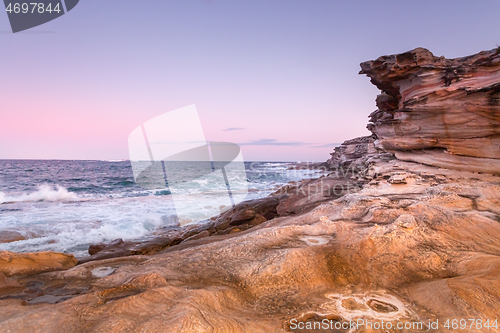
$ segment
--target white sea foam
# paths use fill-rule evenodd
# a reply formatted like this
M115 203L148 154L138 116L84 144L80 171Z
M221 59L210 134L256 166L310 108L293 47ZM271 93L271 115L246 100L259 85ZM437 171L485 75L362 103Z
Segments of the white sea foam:
M48 185L41 185L36 192L28 193L24 193L17 196L9 196L2 192L0 192L0 203L11 202L17 202L40 201L51 201L70 200L74 200L79 198L75 193L70 192L65 188L61 186L57 185L55 188Z
M0 249L18 252L30 252L47 250L72 253L79 257L88 256L88 246L92 244L111 241L118 238L140 241L153 237L154 231L164 227L202 221L218 214L232 207L225 182L213 182L198 178L194 183L181 183L170 189L175 196L170 195L166 189L142 189L118 185L109 192L107 186L97 187L93 184L101 186L98 180L93 179L94 171L78 171L84 174L66 174L71 180L63 184L69 188L79 189L78 195L61 186L44 185L33 191L18 186L20 192L10 192L11 186L4 186L0 192L0 204L11 202L0 206L0 232L14 230L24 235L27 239L9 243L0 243ZM247 177L257 180L248 182L249 191L245 199L253 199L265 196L275 190L277 186L292 180L310 177L312 170L285 170L284 165L279 163L273 163L248 172ZM240 183L247 185L246 177L234 177L228 172L233 197L237 196ZM108 164L105 168L101 166L106 174L120 173L118 169L110 170ZM184 220L179 221L175 213L181 209L184 213ZM32 180L34 182L40 179L54 179L49 176L44 175ZM25 177L12 184L24 183ZM92 179L91 185L84 181ZM85 166L92 169L95 165Z
M174 211L171 203L163 197L145 197L143 198L128 198L105 200L52 203L22 203L30 206L20 211L0 215L0 230L11 230L15 225L21 234L30 234L33 238L10 243L0 243L0 250L5 250L17 252L54 251L72 253L79 257L87 256L88 245L103 242L107 242L120 238L124 240L139 240L147 238L151 233L159 227L177 224L174 218Z

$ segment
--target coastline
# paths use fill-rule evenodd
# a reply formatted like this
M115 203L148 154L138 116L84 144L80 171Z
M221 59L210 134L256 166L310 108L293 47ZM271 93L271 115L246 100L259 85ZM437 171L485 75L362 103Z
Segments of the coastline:
M423 330L432 328L430 322L461 318L496 319L500 305L500 190L499 164L500 108L497 97L500 92L500 55L493 50L458 59L435 58L428 50L419 48L399 55L386 56L361 64L362 70L382 92L377 98L377 111L371 114L368 127L374 135L345 141L321 167L328 166L330 175L287 185L265 198L244 202L206 223L168 232L149 243L118 242L93 246L92 256L69 269L53 267L43 273L32 271L31 275L0 273L0 323L9 330L19 332L49 331L64 327L74 331L91 331L212 332L299 332L292 326L301 322L303 328L316 322L343 323L362 318L375 322L422 323ZM475 331L499 332L499 328L482 328ZM366 324L354 332L367 330ZM9 265L5 259L0 268ZM442 325L437 331L447 331Z
M89 245L122 239L134 243L151 240L155 235L161 236L162 231L172 231L182 225L199 222L216 216L229 207L226 187L212 185L205 180L195 181L189 186L174 189L173 194L168 187L151 189L144 189L134 182L130 162L80 161L10 161L0 160L0 245L0 250L24 253L28 252L51 251L73 254L78 258L88 256ZM287 170L292 163L246 162L247 178L238 177L236 186L247 185L247 200L264 197L278 189L282 184L321 175L313 170ZM177 207L185 212L180 221L176 216ZM242 199L242 195L238 194L238 201Z

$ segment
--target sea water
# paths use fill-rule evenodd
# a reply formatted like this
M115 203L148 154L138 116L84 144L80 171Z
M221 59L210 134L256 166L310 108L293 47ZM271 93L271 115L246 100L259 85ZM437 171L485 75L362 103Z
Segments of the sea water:
M0 250L20 252L55 251L73 254L78 257L85 257L90 244L111 241L118 238L138 241L150 239L163 228L179 226L179 221L176 217L176 208L188 212L189 220L183 223L200 223L228 208L217 202L217 193L227 191L226 187L195 179L190 185L177 189L178 193L173 192L168 188L144 189L135 184L130 161L84 161L50 160L0 160ZM268 195L286 183L306 178L318 177L322 171L289 169L295 163L245 162L246 179L238 179L248 184L247 199L261 198ZM14 241L1 235L21 235L22 240ZM177 207L173 204L172 195L182 199L176 201Z

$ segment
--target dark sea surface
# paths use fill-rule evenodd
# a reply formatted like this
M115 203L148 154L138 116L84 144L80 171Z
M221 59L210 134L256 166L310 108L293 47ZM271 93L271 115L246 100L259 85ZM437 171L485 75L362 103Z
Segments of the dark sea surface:
M109 241L119 238L126 240L144 240L154 237L153 233L161 228L179 225L176 209L184 211L189 218L182 220L182 224L199 222L216 215L227 206L227 202L222 200L218 202L219 195L228 189L203 180L196 180L188 187L173 189L166 188L144 189L135 184L130 161L78 161L56 160L0 160L0 250L20 252L31 252L48 250L75 254L78 257L86 256L89 244ZM248 185L247 200L266 196L288 182L322 175L318 170L288 170L294 163L256 162L245 162L246 179L236 179Z

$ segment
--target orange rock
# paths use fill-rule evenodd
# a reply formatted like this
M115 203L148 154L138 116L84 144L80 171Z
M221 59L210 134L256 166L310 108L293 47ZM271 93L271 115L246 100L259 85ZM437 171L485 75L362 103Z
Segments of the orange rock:
M422 164L427 145L436 145L451 152L459 151L474 162L450 167L489 170L486 156L492 147L478 146L477 154L471 154L456 136L499 130L495 96L491 98L492 107L469 113L458 107L451 112L462 113L463 120L474 118L465 125L460 116L435 118L438 100L448 105L455 105L450 93L459 99L466 98L462 89L451 91L468 79L461 73L475 67L469 74L474 80L463 89L487 89L470 93L484 98L486 94L496 94L495 90L487 90L488 82L497 83L498 56L487 51L468 58L450 60L435 57L427 50L419 49L399 55L383 57L362 67L387 96L378 97L377 104L383 113L372 115L375 135L347 141L333 155L328 164L335 175L288 186L271 197L242 203L213 220L201 230L198 225L177 231L145 246L154 249L149 257L141 255L87 262L72 269L31 276L1 276L5 269L41 268L44 256L51 265L67 256L53 253L27 254L0 253L0 282L5 286L0 301L0 330L8 332L174 332L193 333L214 331L224 333L312 331L292 329L297 323L312 326L325 320L340 324L363 319L373 322L407 323L452 320L458 318L481 318L493 325L500 307L500 178L489 174L475 174L434 167L447 160L431 156ZM457 127L445 133L438 129L451 120ZM412 83L406 80L421 71L427 74ZM434 120L425 127L425 109ZM403 153L412 157L417 163L400 160ZM492 126L479 127L478 123L489 120ZM478 332L499 332L484 326ZM355 332L376 332L365 327ZM182 238L201 238L182 243ZM424 138L424 131L437 137ZM335 192L336 185L341 185L342 192ZM358 167L371 167L364 173ZM357 183L364 186L350 190ZM430 330L425 326L414 331Z
M18 275L32 275L44 272L68 269L76 265L77 261L73 255L47 251L35 253L16 253L5 251L0 251L0 272L7 276Z
M2 231L2 233L0 233L0 243L8 243L17 241L24 240L27 238L20 233L15 231Z
M377 97L378 110L372 113L368 129L376 135L375 145L379 148L395 154L398 159L453 169L500 174L500 54L497 50L485 51L467 57L452 59L435 56L425 48L417 48L405 53L380 57L375 60L362 63L360 74L366 74L383 93Z

